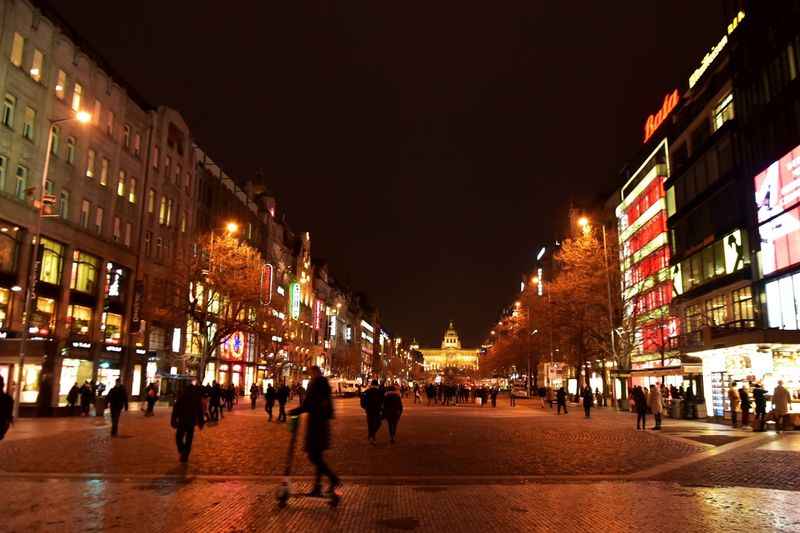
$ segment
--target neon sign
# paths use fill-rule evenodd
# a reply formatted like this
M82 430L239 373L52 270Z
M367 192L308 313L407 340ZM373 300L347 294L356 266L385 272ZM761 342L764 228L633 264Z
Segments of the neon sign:
M658 129L667 117L674 109L677 106L680 96L679 92L676 88L673 92L665 96L661 109L656 113L649 116L646 121L644 128L645 130L644 141L642 142L646 143Z
M704 56L701 60L700 66L689 76L689 89L695 85L725 47L728 42L728 37L745 17L745 13L740 10L727 27L727 35L723 35L719 42L707 53Z
M260 301L262 305L267 305L271 303L273 268L271 264L266 264L262 266L260 278Z
M300 307L301 293L300 284L297 282L293 282L290 286L290 315L292 319L297 320L300 315Z

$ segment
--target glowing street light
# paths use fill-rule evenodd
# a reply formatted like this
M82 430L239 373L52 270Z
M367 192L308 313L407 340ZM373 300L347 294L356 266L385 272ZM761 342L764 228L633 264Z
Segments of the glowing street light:
M234 234L238 232L239 227L237 223L233 221L231 221L226 224L225 228L227 233L232 234Z
M586 228L590 223L589 219L587 217L583 216L579 218L577 222L578 222L579 227L584 228Z

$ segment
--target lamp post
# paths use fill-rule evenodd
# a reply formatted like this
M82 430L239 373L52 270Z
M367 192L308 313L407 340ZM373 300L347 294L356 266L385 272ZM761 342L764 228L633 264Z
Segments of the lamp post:
M75 120L83 124L90 122L92 116L84 111L78 111L74 116L58 119L49 119L48 138L43 171L38 192L38 199L35 205L36 211L31 262L29 266L29 277L25 293L22 320L22 331L15 378L14 404L12 417L17 418L19 411L25 355L27 347L29 334L31 306L34 296L36 282L39 274L40 262L38 250L41 238L41 227L43 215L43 202L49 168L55 129L57 124Z

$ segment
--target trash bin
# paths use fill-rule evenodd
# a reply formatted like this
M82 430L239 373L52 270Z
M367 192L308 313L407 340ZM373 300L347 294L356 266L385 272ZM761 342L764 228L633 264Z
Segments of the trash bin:
M104 416L104 412L106 407L106 402L105 398L101 397L97 397L95 401L95 412L96 416L100 417Z
M682 407L682 400L678 398L679 399L673 399L671 403L670 410L670 417L677 419L681 417Z

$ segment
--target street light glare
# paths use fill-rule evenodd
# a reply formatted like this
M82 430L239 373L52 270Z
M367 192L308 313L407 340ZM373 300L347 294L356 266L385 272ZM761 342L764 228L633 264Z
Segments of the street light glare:
M89 113L85 111L78 111L75 118L81 123L85 124L90 122L92 117L93 116Z
M231 234L237 233L238 229L238 224L235 222L228 222L226 225L226 231Z
M584 227L588 226L590 221L589 220L587 217L583 216L578 219L578 225L583 228Z

